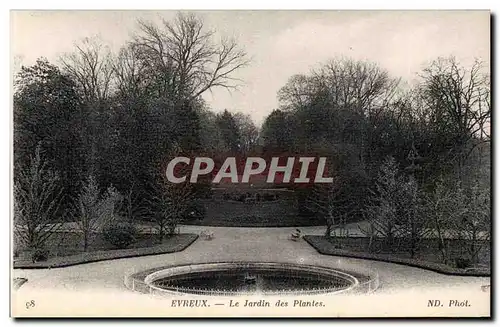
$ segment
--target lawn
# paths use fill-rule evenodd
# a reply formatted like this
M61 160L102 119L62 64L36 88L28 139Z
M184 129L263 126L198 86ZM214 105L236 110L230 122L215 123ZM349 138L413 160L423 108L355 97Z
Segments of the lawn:
M215 200L200 200L200 202L206 209L205 217L201 220L189 221L184 221L183 224L192 225L217 226L226 227L280 227L303 226L312 226L323 225L324 221L316 217L307 217L299 215L298 206L295 199L291 198L284 198L276 201L253 203L244 203L235 201Z
M163 242L159 243L157 235L151 234L141 234L135 243L124 249L117 249L98 235L85 253L81 244L81 235L73 232L54 233L45 246L49 253L49 257L47 261L33 263L29 252L21 253L18 258L14 258L14 268L53 268L70 266L80 264L113 259L178 252L184 250L199 237L195 234L176 234L164 238Z
M281 214L271 215L252 215L239 215L235 216L227 215L209 216L202 220L194 221L186 221L182 224L189 225L197 225L219 227L293 227L316 226L320 226L324 224L324 221L313 217L305 217L295 214L279 215Z
M383 249L381 240L374 240L373 249L372 253L367 251L369 238L363 237L356 237L336 238L314 235L307 235L303 238L320 253L325 255L342 256L364 259L383 261L413 266L431 270L441 273L455 275L478 276L490 276L491 272L490 263L490 249L489 244L485 240L483 248L478 257L478 265L472 269L460 269L451 264L443 264L440 259L436 239L424 239L418 252L413 259L408 251L389 251ZM461 247L458 240L448 240L452 258L458 258L464 256L461 252Z

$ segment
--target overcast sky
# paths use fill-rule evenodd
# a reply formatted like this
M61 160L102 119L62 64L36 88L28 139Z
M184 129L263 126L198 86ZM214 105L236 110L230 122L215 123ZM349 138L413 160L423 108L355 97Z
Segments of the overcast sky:
M235 76L244 80L245 84L231 93L218 89L203 96L215 111L226 110L248 113L259 124L278 104L276 93L293 74L304 73L330 58L343 56L372 61L389 70L392 75L410 81L414 79L425 63L438 57L454 55L465 65L470 65L476 57L489 63L490 45L490 17L487 11L315 11L207 11L198 13L207 25L225 36L234 36L252 59L251 65L239 71ZM14 66L33 64L37 58L43 56L55 64L62 53L72 51L73 43L84 37L98 35L115 50L127 41L136 28L137 19L158 20L159 16L169 19L176 14L171 11L59 11L29 12L25 11L11 13L11 54L19 59Z

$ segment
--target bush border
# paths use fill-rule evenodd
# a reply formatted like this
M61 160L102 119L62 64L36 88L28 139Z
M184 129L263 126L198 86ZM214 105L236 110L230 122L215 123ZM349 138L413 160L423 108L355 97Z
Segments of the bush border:
M183 251L195 242L199 238L199 234L185 233L176 235L180 235L187 236L186 242L168 248L162 244L153 247L133 248L113 250L103 250L60 257L62 262L58 263L43 262L29 263L17 263L14 261L12 265L13 269L40 269L61 268L84 264L117 259L140 257L144 256L165 254L179 252Z
M325 236L315 235L304 235L304 240L318 252L323 255L346 257L359 259L379 261L402 265L419 268L447 275L474 277L491 277L491 268L487 271L469 270L454 268L443 264L406 258L401 258L387 254L377 254L365 253L336 249L332 250L330 249L326 250L321 245L321 241L328 241Z

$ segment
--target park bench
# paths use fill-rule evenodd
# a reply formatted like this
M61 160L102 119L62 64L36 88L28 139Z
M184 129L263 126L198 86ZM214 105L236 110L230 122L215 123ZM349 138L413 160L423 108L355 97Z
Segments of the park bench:
M214 233L207 230L203 231L202 231L200 235L203 239L208 240L212 240L214 237Z
M291 240L296 241L300 240L302 236L301 230L297 229L291 233L290 238Z

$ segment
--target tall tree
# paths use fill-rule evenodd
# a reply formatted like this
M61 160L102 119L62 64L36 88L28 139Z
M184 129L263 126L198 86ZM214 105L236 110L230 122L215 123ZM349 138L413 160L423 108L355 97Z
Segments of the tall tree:
M106 165L105 160L100 154L109 152L113 145L115 129L109 123L111 118L110 103L110 99L112 92L114 71L112 61L112 56L109 49L100 38L96 37L86 38L75 44L75 52L64 54L60 59L63 71L71 77L75 82L80 95L82 108L85 115L85 119L82 123L84 131L83 136L87 153L88 162L88 174L100 177L101 165Z
M83 250L87 251L97 235L108 225L116 219L115 214L116 205L121 201L121 195L117 192L115 188L110 186L102 195L94 176L89 176L83 186L78 198L74 214L78 229L82 233L83 245Z
M73 80L45 59L38 59L35 65L27 67L23 66L16 77L14 99L14 173L18 173L18 168L27 166L38 144L43 144L45 158L53 164L53 169L58 171L61 184L70 195L76 191L86 164L83 138L81 124L86 116L82 113L76 85Z
M292 117L290 114L278 109L270 113L265 120L262 127L262 141L264 148L273 151L288 151L294 148Z
M435 137L435 145L443 149L442 162L454 162L458 167L458 173L460 177L464 177L463 167L465 162L472 152L479 144L490 141L490 121L491 113L490 90L489 74L485 71L483 62L476 61L469 70L459 64L455 58L440 58L427 67L422 74L423 81L421 87L421 94L428 121L432 124L433 129L431 131Z
M240 133L235 116L225 109L223 112L217 115L217 125L220 131L222 139L225 145L226 149L232 153L239 153L241 148L241 137Z
M259 136L259 130L255 124L252 120L250 116L242 113L235 113L234 116L235 122L239 133L240 139L240 149L243 153L247 153L255 149L255 147L257 144Z
M88 104L95 105L108 99L112 91L113 69L113 64L111 52L98 36L84 38L74 45L75 51L71 53L64 54L60 59L62 65L62 69L76 82L79 91L84 102Z
M30 160L29 164L19 167L18 171L14 178L14 232L16 244L31 250L42 249L45 245L51 235L58 231L65 218L65 211L61 210L64 197L64 189L60 186L57 174L49 168L48 163L42 156L42 152L41 145L39 144Z
M235 39L215 38L215 31L206 28L202 20L194 14L179 13L173 21L162 19L160 25L150 21L139 21L139 31L130 45L130 49L137 60L134 67L141 67L142 73L147 75L148 94L152 97L158 99L167 107L175 110L175 129L177 136L173 139L186 151L198 151L202 148L201 144L199 110L202 94L217 87L228 89L236 88L239 80L233 76L237 70L247 65L246 53L238 47Z
M162 19L161 27L150 21L139 21L139 27L141 31L135 38L133 44L141 60L148 61L150 67L157 76L157 90L160 95L165 93L173 94L175 99L190 101L197 98L205 92L215 87L230 89L235 89L238 79L233 76L234 72L248 64L245 52L238 48L236 41L231 39L222 39L218 42L215 41L215 31L205 28L202 20L191 13L185 14L180 12L172 22Z

